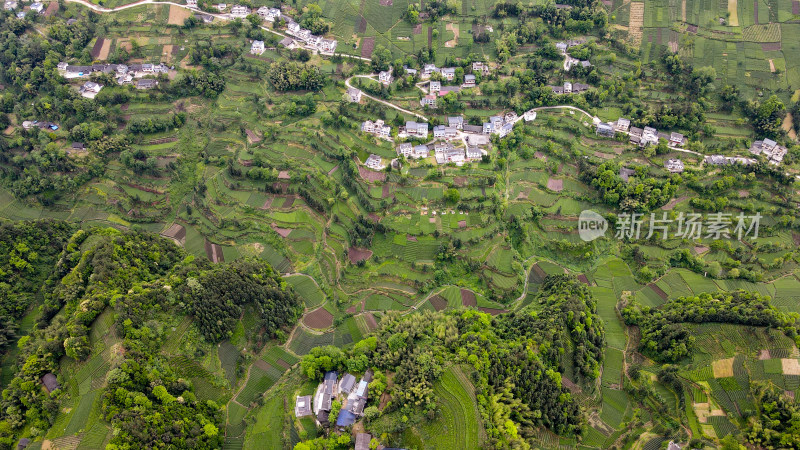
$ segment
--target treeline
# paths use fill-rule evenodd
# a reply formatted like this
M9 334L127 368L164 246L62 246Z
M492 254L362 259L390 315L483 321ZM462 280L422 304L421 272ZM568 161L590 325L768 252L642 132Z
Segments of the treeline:
M324 83L324 77L320 71L318 66L291 61L282 60L271 63L267 72L267 79L274 88L279 91L314 90L320 89Z
M620 167L616 162L605 162L597 167L582 158L577 161L580 179L598 190L604 202L610 205L617 206L624 212L647 212L664 205L676 194L677 185L673 179L663 180L648 176L645 172L639 171L625 183L619 173Z
M285 326L295 323L302 313L303 307L302 301L297 297L289 286L282 282L279 274L265 261L236 261L228 265L219 266L190 279L181 291L181 296L198 327L208 341L215 343L230 337L235 323L241 316L243 308L247 305L253 305L257 315L258 324L267 338L274 337L278 330Z
M161 132L174 128L180 128L185 122L186 118L186 114L182 112L166 116L144 117L132 119L128 124L128 129L131 133L138 134L149 134Z
M620 310L627 326L639 326L641 333L640 350L646 355L658 361L667 362L677 362L692 355L695 343L694 338L686 324L719 323L765 327L780 329L788 336L798 341L798 330L794 318L772 306L769 297L740 290L732 293L717 292L713 293L703 293L698 296L684 297L669 301L658 308L651 308L635 302L625 306Z
M15 300L43 295L44 303L34 329L17 343L20 350L16 363L11 368L13 377L4 390L0 408L0 447L12 445L21 436L36 438L45 435L61 409L61 403L70 395L66 389L57 389L49 393L41 387L41 377L47 373L55 373L64 385L60 362L65 358L84 360L94 353L88 333L97 316L111 307L116 333L122 340L111 364L102 393L102 416L116 431L108 445L109 449L173 447L178 448L221 448L223 438L224 412L216 403L197 399L188 374L161 354L160 349L184 312L196 313L196 325L211 343L226 335L230 327L229 317L241 317L241 305L252 304L258 313L256 329L263 330L264 339L274 336L279 328L294 324L302 308L300 301L265 262L242 261L213 265L204 258L196 260L175 244L156 235L105 228L71 231L65 224L34 222L0 230L8 239L8 260L23 268L32 261L47 263L48 273L31 272L28 278L15 284L20 290L16 299L0 298L2 308L8 312L22 305Z
M72 232L72 226L65 222L48 220L31 222L0 222L0 271L3 281L0 285L0 355L16 339L20 320L34 302L40 286L45 281Z

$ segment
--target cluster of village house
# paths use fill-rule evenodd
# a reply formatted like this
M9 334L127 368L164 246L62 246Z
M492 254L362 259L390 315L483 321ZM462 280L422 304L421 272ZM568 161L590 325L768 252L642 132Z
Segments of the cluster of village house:
M447 125L438 125L433 127L433 140L440 140L432 145L424 144L414 145L410 143L403 143L397 146L396 151L398 156L403 156L409 159L418 159L427 158L432 150L438 164L454 163L460 165L465 162L481 159L485 151L480 148L489 145L489 137L493 134L503 138L511 132L515 123L521 119L529 122L535 120L536 112L530 109L521 118L514 112L508 113L504 116L493 116L481 126L465 124L463 116L451 116L447 118ZM428 123L423 122L407 121L404 126L399 127L397 137L403 139L427 140L430 135L430 128ZM381 120L371 121L362 122L361 131L371 134L390 140L391 128ZM382 159L379 155L371 154L365 162L366 167L376 170L382 170L385 166ZM455 146L451 141L461 141L464 146Z
M336 49L337 41L314 35L308 30L303 28L289 16L283 14L279 8L272 8L264 6L260 7L253 12L248 6L240 5L232 5L227 13L229 17L234 19L238 18L243 19L249 15L255 13L265 21L273 23L282 18L287 27L286 33L294 37L286 37L280 41L280 45L290 48L305 48L321 54L332 55ZM262 55L266 49L264 42L256 39L251 46L251 54ZM228 4L221 3L216 5L216 9L222 13L228 10ZM197 0L187 0L187 6L197 9Z
M60 62L57 66L59 73L67 79L84 78L88 77L93 73L100 73L113 74L118 84L123 85L133 84L136 77L135 87L138 89L150 89L154 87L158 84L157 80L150 78L141 78L150 75L156 75L162 73L169 73L171 69L162 64L133 64L129 65L121 64L97 64L84 66L76 65L70 65L65 62ZM79 89L81 95L87 98L94 98L104 86L92 81L86 81Z
M31 11L38 14L42 14L45 10L45 7L43 3L37 1L30 4L29 9ZM4 9L7 11L13 11L19 7L19 2L14 0L6 0L4 3ZM16 17L21 19L25 17L28 12L24 10L16 12Z
M368 370L358 383L354 375L347 373L339 380L337 371L330 371L325 373L322 381L318 386L314 395L298 396L296 400L295 414L298 418L310 416L314 416L317 422L324 427L331 426L329 419L333 401L339 399L342 405L334 425L338 427L344 427L352 425L356 420L362 416L368 397L369 389L368 385L372 381L373 375L372 371Z

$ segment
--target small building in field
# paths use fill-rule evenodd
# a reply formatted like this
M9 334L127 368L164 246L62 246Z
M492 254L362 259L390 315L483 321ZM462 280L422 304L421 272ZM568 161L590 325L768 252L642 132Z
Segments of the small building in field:
M231 7L230 16L234 18L245 18L249 15L251 11L249 7L242 5L235 5Z
M60 385L55 374L51 373L48 373L43 376L41 380L42 384L49 394L58 389L60 389Z
M471 74L466 74L464 77L464 82L462 86L465 88L471 88L476 86L476 79L475 75Z
M158 81L154 79L140 79L138 80L137 80L135 85L136 89L143 90L151 89L158 85Z
M359 89L352 88L348 88L347 93L348 100L353 103L359 103L361 99L362 93Z
M439 92L441 89L441 82L439 81L431 81L429 84L429 93L433 94L434 93Z
M529 110L524 113L523 118L526 122L534 121L536 119L537 113L535 110Z
M628 131L630 127L630 120L625 118L619 118L616 122L615 126L615 130L617 131L624 132L628 132Z
M434 95L426 95L420 102L423 107L427 106L431 108L436 108L437 106L437 97Z
M305 396L297 396L296 401L295 412L295 416L299 418L308 416L313 415L312 406L312 399L310 395Z
M612 123L604 123L602 122L597 124L596 133L598 135L613 138L615 135L615 131Z
M628 168L624 167L620 167L619 171L619 175L621 179L625 182L628 182L630 177L631 176L635 175L635 170Z
M103 86L97 83L91 81L87 81L80 87L79 91L83 97L87 98L94 99L103 87Z
M389 138L391 134L391 127L385 124L383 120L377 119L379 120L373 121L368 120L362 123L361 130L366 133L372 134L384 138Z
M264 53L265 51L265 45L264 41L258 40L254 40L251 46L250 53L254 55L260 55Z
M668 172L673 173L682 173L684 170L684 166L683 162L679 159L670 159L665 162L665 168Z
M513 130L513 122L507 122L509 123L504 123L499 129L497 133L501 139L502 138L506 136L512 132Z
M388 71L381 71L378 76L379 80L382 84L387 85L391 83L393 78L392 75L393 71L391 67Z
M371 154L365 162L365 166L371 169L376 170L380 170L384 168L381 157L375 154Z
M685 144L686 140L686 139L683 134L675 132L671 132L669 139L669 145L677 147L681 147Z
M197 0L186 0L186 5L191 8L197 8L198 4Z
M451 68L442 68L440 72L441 72L442 76L448 81L453 81L455 77L455 68L449 67Z
M438 72L439 70L436 66L435 64L425 64L423 67L422 76L427 78L431 76L434 72Z
M30 10L36 12L36 13L41 14L44 9L44 5L39 2L35 2L30 5Z
M644 147L648 145L657 145L659 139L658 132L655 128L649 127L644 127L641 137L640 146Z
M478 146L467 146L466 149L466 159L469 160L473 160L482 159L483 155L483 153Z

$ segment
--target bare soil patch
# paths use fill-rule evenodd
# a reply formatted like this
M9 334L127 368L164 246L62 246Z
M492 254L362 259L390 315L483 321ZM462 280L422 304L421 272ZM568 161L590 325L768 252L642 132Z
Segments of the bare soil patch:
M334 166L327 174L329 176L333 175L337 170L338 169L338 165Z
M289 171L283 170L281 171L279 171L278 179L285 180L289 180L291 177L289 173Z
M477 307L477 299L475 295L472 291L465 289L460 289L462 305L468 307Z
M696 34L698 31L699 27L696 25L689 24L687 27L687 30L688 32Z
M782 47L781 46L781 42L773 42L771 43L761 43L762 51L780 51Z
M683 196L672 200L665 205L660 208L663 210L671 210L679 203L689 198L685 196Z
M224 261L224 255L223 257L222 247L218 244L213 243L207 240L205 242L205 248L207 256L209 260L215 263L222 262Z
M170 5L169 15L168 22L169 25L183 25L185 19L189 18L192 14L191 10L174 5Z
M547 275L545 271L536 263L531 269L529 277L529 282L537 283L541 283L545 279Z
M406 236L407 242L418 242L418 240L416 236L406 234L408 235Z
M292 229L277 227L274 223L272 224L271 225L272 229L283 238L287 238L290 234L292 231Z
M350 314L354 314L357 312L358 306L359 305L353 305L346 310L346 313Z
M283 368L287 370L291 368L291 366L288 362L284 361L281 359L277 359L276 362L279 365Z
M455 47L458 41L459 35L459 27L457 23L448 23L446 26L446 30L454 32L454 38L451 40L444 43L445 47L451 48Z
M369 213L367 217L375 223L377 223L381 221L381 219L377 214L373 213Z
M754 0L754 22L755 24L759 24L758 11L758 0Z
M616 156L613 155L597 151L596 150L593 154L597 157L603 159L612 159Z
M782 366L782 370L784 375L800 375L800 363L797 359L791 358L782 358L781 360Z
M694 403L693 406L694 411L696 414L700 423L707 423L707 418L714 416L725 416L725 412L720 409L711 409L710 403Z
M706 246L696 246L695 245L694 250L697 255L701 255L709 251L710 248Z
M439 295L437 295L430 298L429 301L436 311L441 311L445 309L448 305L448 301Z
M186 229L180 224L175 223L166 230L161 235L173 240L180 245L184 245L186 236Z
M482 312L487 313L493 316L500 314L507 313L508 311L504 309L499 309L482 307L478 307L478 310Z
M388 198L392 196L391 190L389 185L388 184L384 184L382 187L382 194L381 198Z
M739 26L738 9L738 0L727 0L727 7L729 15L727 22L729 26L737 27Z
M549 178L547 184L547 188L555 192L561 192L563 189L563 180L557 179Z
M361 16L356 19L356 32L359 33L363 33L365 32L367 27L367 23L366 19L362 16Z
M631 2L630 6L629 25L628 36L629 34L629 40L634 47L640 47L642 41L643 31L644 14L645 6L644 2Z
M763 349L759 351L759 354L758 359L761 360L765 360L770 359L770 353L768 349Z
M371 312L367 312L364 316L366 322L368 327L372 330L376 329L378 325L376 320L374 316Z
M358 263L360 261L369 259L373 253L371 250L361 248L353 247L348 248L348 257L351 263L354 264Z
M292 207L294 203L295 199L294 197L288 197L284 202L283 206L281 207L287 209Z
M734 358L727 358L725 359L717 360L712 362L712 367L713 373L715 378L733 377L733 366ZM800 364L798 367L798 374L800 374ZM796 362L798 360L793 360Z
M362 166L358 166L359 173L363 179L369 182L385 181L386 177L386 172L378 172L374 171Z
M562 383L571 393L576 394L581 392L582 391L580 387L573 382L568 378L566 377L562 377Z
M108 56L110 50L111 44L111 40L104 38L98 38L91 52L93 59L102 60L106 60Z
M454 179L453 184L458 187L463 187L467 186L468 182L468 181L467 177L461 176L456 176L458 177L454 177Z
M767 61L769 62L770 72L773 73L775 72L775 66L772 58Z
M413 32L413 34L418 35L422 33L422 24L418 24L414 27Z
M306 314L303 319L303 323L307 326L311 328L322 329L329 328L333 323L333 318L332 314L323 308L319 308L315 310Z
M538 159L541 159L546 161L547 157L542 153L538 151L537 151L535 152L534 153L534 157Z
M245 131L249 142L252 144L257 143L261 141L261 138L254 132L252 130L246 129Z
M270 208L273 201L273 198L267 198L261 208L263 210L269 209Z
M588 277L584 274L579 274L577 277L578 280L588 286L592 285L591 284L588 279Z
M787 113L784 117L782 124L782 129L786 131L788 136L792 139L796 140L797 136L796 132L793 126L793 116L791 113Z
M651 289L660 297L664 300L665 300L669 297L668 296L659 286L654 283L651 283L647 286Z
M793 0L792 5L792 14L795 15L800 15L800 1L797 0Z
M393 0L380 0L379 4L382 6L392 6L393 4Z
M47 17L51 16L56 13L59 9L59 5L57 1L52 1L48 6L45 12L44 11L44 16Z
M460 220L462 221L458 221L458 227L461 228L466 228L467 224L468 223L464 220Z
M366 37L362 39L361 48L361 57L366 58L371 58L374 48L375 43L374 41L374 37Z

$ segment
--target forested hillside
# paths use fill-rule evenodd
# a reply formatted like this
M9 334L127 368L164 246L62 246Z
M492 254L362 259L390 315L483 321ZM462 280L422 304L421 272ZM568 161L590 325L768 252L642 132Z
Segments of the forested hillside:
M2 225L4 253L3 262L4 283L3 312L9 321L17 319L31 307L38 307L36 325L18 341L19 354L3 368L3 379L11 379L3 391L0 427L0 446L11 448L21 431L32 437L42 436L54 425L62 409L80 389L69 385L72 374L65 368L95 358L97 345L92 329L100 314L113 320L109 333L116 339L93 387L101 392L91 414L106 421L116 430L107 445L107 449L132 449L166 445L173 448L220 448L224 435L224 408L212 400L200 400L189 377L194 374L161 352L176 320L187 314L201 333L212 343L232 336L232 320L241 318L242 308L250 307L257 323L259 339L267 338L293 326L302 310L302 302L266 262L245 260L213 266L206 260L198 260L170 241L149 233L119 231L111 228L76 229L62 222L46 221ZM43 389L41 380L48 373L57 374L59 387ZM13 336L14 328L9 327L4 334ZM218 319L208 320L210 313Z

